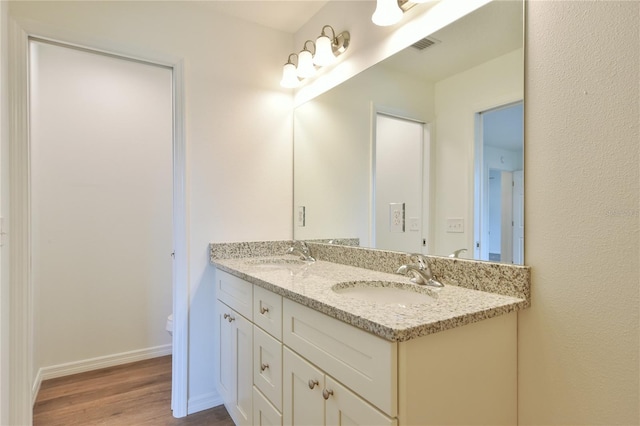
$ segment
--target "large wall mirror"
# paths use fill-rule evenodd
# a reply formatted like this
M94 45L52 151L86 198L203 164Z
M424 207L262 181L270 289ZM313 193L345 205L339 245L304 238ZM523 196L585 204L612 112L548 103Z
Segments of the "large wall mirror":
M297 107L294 116L294 238L306 240L356 238L361 246L447 256L456 253L459 257L510 263L523 263L523 105L524 87L523 40L524 4L519 1L493 1L321 95Z

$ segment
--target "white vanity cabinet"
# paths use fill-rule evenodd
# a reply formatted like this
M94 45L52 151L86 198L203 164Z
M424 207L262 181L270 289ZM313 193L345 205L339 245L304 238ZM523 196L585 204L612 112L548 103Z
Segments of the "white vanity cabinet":
M235 425L254 424L268 426L307 425L408 425L477 424L508 425L517 424L517 317L515 312L401 342L387 340L218 270L218 309L220 317L220 382L218 387Z

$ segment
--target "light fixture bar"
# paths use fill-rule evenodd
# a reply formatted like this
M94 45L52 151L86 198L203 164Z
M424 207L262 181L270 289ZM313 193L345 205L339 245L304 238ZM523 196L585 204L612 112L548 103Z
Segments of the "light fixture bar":
M334 63L337 59L337 57L346 51L350 43L350 33L347 31L343 31L336 36L333 28L329 25L325 25L315 43L311 40L305 41L303 48L298 54L294 53L290 54L286 64L283 66L283 75L280 83L282 87L290 88L297 87L302 79L312 77L316 72L318 67L328 66ZM294 65L291 59L292 55L297 57L297 65ZM309 43L313 46L313 54L308 47Z

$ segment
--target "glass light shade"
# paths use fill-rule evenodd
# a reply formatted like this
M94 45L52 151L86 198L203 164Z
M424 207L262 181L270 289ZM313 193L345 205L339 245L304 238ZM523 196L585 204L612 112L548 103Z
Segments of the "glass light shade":
M314 66L311 52L307 50L304 50L299 53L298 58L297 76L303 78L307 78L312 76L315 74L316 70Z
M372 17L373 23L379 26L387 26L392 25L396 23L401 19L403 15L403 10L398 6L397 0L377 0L377 4L376 9Z
M295 64L291 63L286 63L283 68L283 74L282 79L280 83L282 87L289 88L293 88L299 86L299 80L297 76Z
M323 35L317 38L315 45L316 45L315 57L313 57L313 61L315 65L322 66L327 66L335 62L336 58L333 52L331 39L327 36Z

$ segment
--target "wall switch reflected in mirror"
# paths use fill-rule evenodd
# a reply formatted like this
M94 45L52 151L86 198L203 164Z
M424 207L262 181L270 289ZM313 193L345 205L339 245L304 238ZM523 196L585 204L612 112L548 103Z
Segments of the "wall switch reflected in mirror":
M451 233L463 233L464 231L464 219L462 218L447 218L447 225L446 232Z

